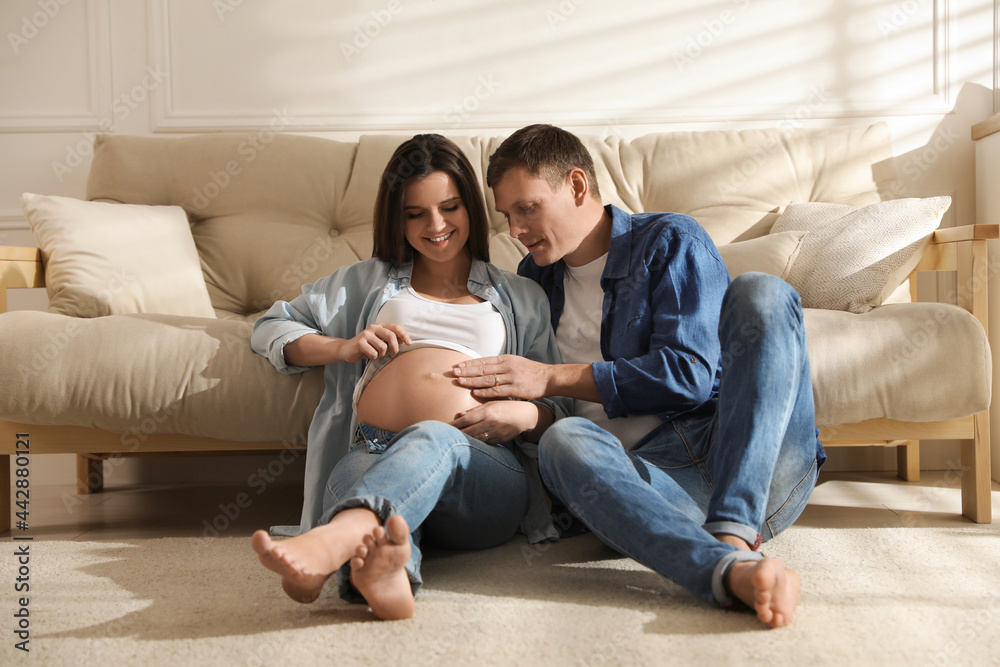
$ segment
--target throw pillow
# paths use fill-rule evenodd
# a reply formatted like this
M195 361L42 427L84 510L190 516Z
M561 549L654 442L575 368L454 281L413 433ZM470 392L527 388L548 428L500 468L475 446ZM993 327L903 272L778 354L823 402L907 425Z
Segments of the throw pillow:
M803 238L808 233L803 231L790 231L723 245L718 248L732 279L746 272L757 271L766 273L786 279L799 253Z
M180 206L147 206L83 201L71 198L23 193L22 208L42 252L51 312L80 317L91 317L138 312L215 318L186 214Z
M919 261L921 247L938 226L952 199L947 196L924 198L913 198L885 201L862 207L827 203L791 203L773 226L771 234L795 230L809 232L786 280L799 292L804 307L863 313L882 303L906 278Z

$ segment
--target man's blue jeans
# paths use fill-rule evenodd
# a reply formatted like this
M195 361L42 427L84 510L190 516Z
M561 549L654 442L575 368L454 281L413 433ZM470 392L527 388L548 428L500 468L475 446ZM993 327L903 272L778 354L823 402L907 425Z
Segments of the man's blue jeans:
M515 535L528 509L529 487L520 457L503 445L488 445L443 422L424 421L395 434L363 424L359 425L357 442L335 468L327 485L321 524L329 523L337 513L349 508L364 507L375 513L383 524L392 514L402 515L410 527L411 555L405 567L415 595L421 585L420 569L421 555L419 547L422 537L437 546L450 549L481 549L503 544ZM350 568L347 562L338 573L338 586L341 598L362 603L363 599L350 583Z
M818 439L800 297L787 283L773 276L753 272L735 278L724 297L720 321L722 368L717 409L714 414L674 419L653 430L628 452L614 436L585 419L569 418L556 422L542 437L538 454L542 477L548 488L605 543L679 584L702 599L726 605L733 603L724 585L725 573L734 562L763 558L757 551L741 551L717 540L716 535L731 533L755 548L790 525L804 509L826 456Z

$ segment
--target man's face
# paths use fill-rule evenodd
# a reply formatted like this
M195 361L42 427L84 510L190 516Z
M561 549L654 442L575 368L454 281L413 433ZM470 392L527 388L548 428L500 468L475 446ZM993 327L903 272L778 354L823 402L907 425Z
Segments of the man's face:
M564 258L571 266L577 265L572 260L587 231L586 221L580 219L581 213L568 178L555 191L544 177L529 174L524 167L517 167L506 174L493 187L497 211L504 215L510 225L510 235L521 242L532 255L536 264L543 267Z

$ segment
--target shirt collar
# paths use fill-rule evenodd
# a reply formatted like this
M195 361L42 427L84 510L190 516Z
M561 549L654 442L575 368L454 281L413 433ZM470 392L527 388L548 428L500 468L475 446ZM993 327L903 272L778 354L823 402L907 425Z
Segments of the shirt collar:
M477 258L473 258L469 281L483 285L488 285L492 284L487 265L485 262Z
M404 261L401 264L391 267L389 271L389 277L394 280L401 281L408 285L412 276L413 264L412 258Z
M612 225L607 263L602 278L614 279L627 277L630 273L630 269L632 242L632 215L612 205L608 204L604 207L611 217Z

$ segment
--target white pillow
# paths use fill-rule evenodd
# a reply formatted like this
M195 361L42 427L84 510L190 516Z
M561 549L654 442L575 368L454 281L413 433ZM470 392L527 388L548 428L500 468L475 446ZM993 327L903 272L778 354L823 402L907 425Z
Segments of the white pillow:
M885 201L862 207L824 203L791 203L772 227L772 235L796 229L809 232L786 279L799 293L804 307L863 313L882 303L906 278L919 261L923 244L938 226L951 201L948 195L923 199L913 198Z
M215 317L186 214L180 206L147 206L84 201L70 198L23 193L22 208L41 249L51 312L80 317L92 317L136 312Z
M790 231L723 245L718 248L732 279L746 272L756 271L766 273L786 279L802 247L802 239L809 233L802 231Z

